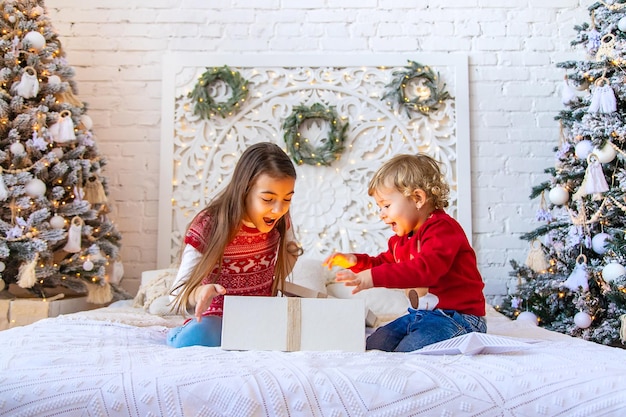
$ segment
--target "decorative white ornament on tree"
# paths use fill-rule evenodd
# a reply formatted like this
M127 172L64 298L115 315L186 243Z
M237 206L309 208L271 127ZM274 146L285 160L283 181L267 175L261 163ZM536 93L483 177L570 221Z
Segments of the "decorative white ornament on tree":
M617 103L614 91L606 78L600 78L595 84L596 86L593 91L590 105L588 110L592 113L614 113L617 109Z
M40 33L36 31L31 31L26 34L23 39L29 44L31 49L38 51L45 47L46 43L44 36Z
M567 279L567 280L563 282L563 285L568 288L572 291L579 291L580 287L584 291L589 291L588 278L587 259L585 255L582 254L577 257L576 261L576 265L574 269Z
M567 76L566 76L562 84L561 96L562 104L567 105L573 102L577 97L575 90L569 84Z
M49 221L50 225L53 229L63 229L65 226L65 220L62 216L58 215L54 215Z
M539 240L535 239L530 243L530 247L531 247L526 259L525 264L536 273L542 273L546 271L550 266L550 265L546 259Z
M548 196L550 201L555 205L564 205L569 199L569 193L565 187L557 186L551 189Z
M601 255L605 254L607 250L606 246L606 242L609 238L610 240L610 235L606 233L602 232L597 234L593 236L592 241L592 247L593 251L600 255Z
M94 266L94 263L89 259L87 259L83 264L83 268L85 271L89 271L93 270Z
M72 113L68 110L63 110L60 114L57 122L50 126L48 130L54 142L61 143L65 143L70 142L76 139L73 122L71 117Z
M524 311L518 315L516 320L518 321L527 323L532 324L536 326L538 325L538 320L537 316L533 313L529 311Z
M611 282L620 277L626 274L626 268L620 264L616 262L612 262L603 267L602 271L602 275L603 279L607 282Z
M61 84L61 78L57 75L52 75L48 77L48 84L51 86L57 86Z
M584 329L588 328L591 324L592 322L592 318L588 313L584 312L579 312L575 314L574 318L574 322L578 328Z
M26 194L33 198L42 197L46 193L47 188L45 183L39 179L35 178L26 184L25 189Z
M24 146L21 142L16 142L12 144L11 143L10 149L9 147L11 153L16 156L20 156L25 154L26 152Z
M607 141L603 147L599 148L594 146L592 153L596 155L600 163L608 163L614 160L617 154L615 149L611 142Z
M617 25L618 29L623 32L626 32L626 16L621 18L620 19Z
M11 90L19 95L24 98L28 99L36 97L39 91L39 82L37 78L37 73L35 69L30 66L26 66L22 75L20 81L12 86Z
M577 158L582 159L587 159L587 158L591 153L593 149L593 144L590 140L586 139L584 139L577 143L575 147L575 154Z
M81 217L76 216L72 219L68 233L68 241L63 249L68 252L73 253L78 253L81 249L81 237L82 227L84 223Z
M85 114L80 117L80 121L86 130L91 130L93 126L93 122L90 116L89 116Z

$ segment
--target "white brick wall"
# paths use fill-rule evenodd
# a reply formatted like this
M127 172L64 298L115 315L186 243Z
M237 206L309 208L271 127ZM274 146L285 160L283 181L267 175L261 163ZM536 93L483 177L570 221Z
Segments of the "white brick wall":
M140 272L156 266L157 206L159 169L161 58L165 51L189 51L201 53L297 53L464 52L470 56L470 85L473 216L473 240L489 296L505 293L510 259L525 260L528 245L518 235L533 229L538 201L528 199L532 186L546 178L543 169L554 164L552 149L558 139L558 125L553 118L561 108L558 88L564 72L554 65L568 58L584 58L583 52L569 47L574 35L573 25L588 21L588 1L564 0L339 0L233 0L227 1L181 0L47 0L48 13L59 34L70 64L75 68L80 99L87 102L101 150L110 159L106 173L109 179L114 220L123 234L124 285L132 292L137 288Z

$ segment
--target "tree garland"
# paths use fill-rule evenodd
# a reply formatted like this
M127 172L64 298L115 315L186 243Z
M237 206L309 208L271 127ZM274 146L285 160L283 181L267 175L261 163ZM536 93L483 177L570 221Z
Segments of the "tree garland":
M194 100L194 114L198 115L209 120L214 114L218 114L224 118L227 116L232 115L247 98L249 91L247 87L248 81L242 77L239 72L231 70L228 66L224 65L223 67L213 67L202 74L193 90L187 96ZM228 85L232 90L232 95L226 102L216 102L209 94L209 86L216 81L222 81Z
M302 105L296 106L289 117L287 117L283 123L282 127L285 131L284 138L288 152L294 161L299 165L303 164L330 166L334 161L339 159L341 153L344 149L345 133L349 123L343 123L338 117L333 106L327 108L318 102L309 107ZM299 129L302 123L309 119L321 119L329 122L329 126L328 137L320 147L314 148L307 139L301 140Z
M399 107L404 107L410 119L411 115L410 110L417 111L424 115L428 115L431 111L435 111L443 101L452 98L450 94L445 90L445 84L439 85L439 74L434 72L431 68L409 60L405 70L401 71L395 71L391 74L395 77L386 87L391 89L380 100L393 99ZM407 97L406 88L411 80L420 80L422 85L414 98Z

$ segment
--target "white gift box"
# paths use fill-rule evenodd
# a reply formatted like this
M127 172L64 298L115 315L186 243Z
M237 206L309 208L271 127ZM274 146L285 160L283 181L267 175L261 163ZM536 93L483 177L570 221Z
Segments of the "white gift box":
M225 296L222 329L222 349L229 350L323 351L334 350L360 352L365 351L365 308L363 300L357 299L350 300L327 298L271 297L240 296Z

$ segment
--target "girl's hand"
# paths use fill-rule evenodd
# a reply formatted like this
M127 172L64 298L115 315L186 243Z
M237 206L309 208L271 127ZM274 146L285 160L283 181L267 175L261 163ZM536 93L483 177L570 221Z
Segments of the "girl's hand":
M371 273L370 269L359 272L358 275L349 270L342 270L336 273L336 282L343 282L347 286L353 286L355 287L352 292L353 295L363 290L368 289L373 287L373 282Z
M203 285L197 288L194 293L195 303L195 312L194 314L198 322L200 322L202 318L202 313L208 309L210 305L213 298L218 295L222 295L226 294L226 289L222 286L218 284L206 284L208 285Z
M323 265L328 267L329 271L334 266L339 266L339 267L347 269L357 264L357 259L355 255L350 253L341 253L335 252L328 257L323 263Z

